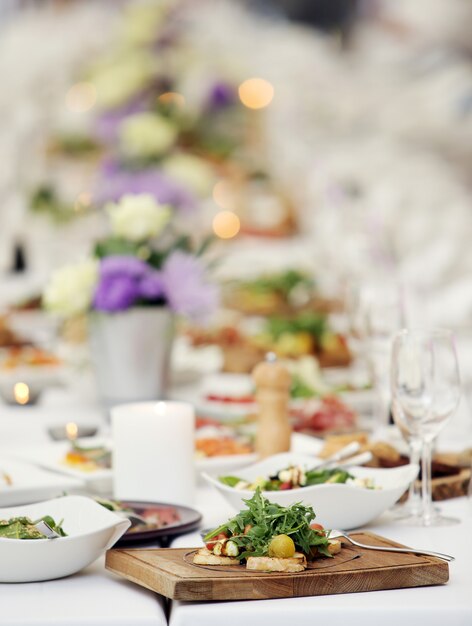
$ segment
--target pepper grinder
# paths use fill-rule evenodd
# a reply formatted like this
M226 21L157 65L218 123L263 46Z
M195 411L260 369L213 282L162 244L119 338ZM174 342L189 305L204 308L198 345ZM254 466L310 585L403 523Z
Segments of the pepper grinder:
M277 361L275 355L269 354L264 362L259 363L254 369L252 374L256 389L256 399L258 406L258 424L255 442L256 453L262 458L282 452L290 451L291 442L291 428L288 415L289 394L291 385L291 376L287 369Z

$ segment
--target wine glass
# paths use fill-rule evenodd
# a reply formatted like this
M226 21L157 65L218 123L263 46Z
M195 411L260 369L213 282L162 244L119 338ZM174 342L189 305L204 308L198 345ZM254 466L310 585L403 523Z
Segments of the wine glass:
M398 402L394 399L392 402L392 414L394 422L400 431L403 438L408 443L409 451L409 463L415 465L419 465L421 461L422 443L421 439L410 431L408 423L405 420L405 414ZM406 502L396 504L391 511L392 515L397 519L408 518L412 516L419 516L421 513L421 500L420 493L416 485L416 480L413 480L410 485Z
M379 296L370 302L366 310L366 322L368 357L376 395L377 429L380 433L389 426L391 405L390 372L391 350L395 333L405 326L403 309L400 291L396 289L387 289L379 292Z
M355 342L353 347L358 357L363 358L368 369L375 393L373 412L375 419L374 428L379 436L383 435L383 430L388 427L390 416L391 401L390 378L391 347L395 333L405 326L405 318L403 292L399 284L390 282L382 283L377 280L371 280L358 287L355 291L351 288L350 297L347 301L350 320L350 331L349 336L354 338Z
M451 331L438 329L433 331L411 330L402 330L395 336L392 353L391 384L395 416L401 420L410 437L421 439L422 451L422 511L420 516L412 516L411 522L424 526L441 525L456 522L451 518L444 518L433 508L432 497L431 468L432 446L435 439L451 417L458 405L460 397L460 385L458 363L454 340Z

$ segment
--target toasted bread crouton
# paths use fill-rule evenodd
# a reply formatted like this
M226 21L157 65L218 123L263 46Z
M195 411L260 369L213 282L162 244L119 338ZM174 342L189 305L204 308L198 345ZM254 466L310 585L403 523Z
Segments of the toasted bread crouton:
M240 562L237 558L224 556L219 556L215 555L206 548L202 548L193 556L193 563L201 565L239 565Z
M338 554L341 550L342 545L339 539L329 539L328 552L332 555Z
M248 557L246 566L248 570L266 572L299 572L305 570L307 566L305 555L301 553L295 552L294 556L290 558L257 557Z
M328 550L329 554L333 556L341 551L342 546L340 540L336 539L329 539ZM311 554L311 558L316 558L322 556L316 547L312 547Z

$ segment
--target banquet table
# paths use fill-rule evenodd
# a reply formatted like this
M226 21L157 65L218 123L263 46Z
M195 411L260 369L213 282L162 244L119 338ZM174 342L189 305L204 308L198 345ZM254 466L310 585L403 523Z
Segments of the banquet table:
M395 626L402 621L407 624L417 622L426 623L430 626L470 626L472 619L471 571L472 543L467 539L472 533L472 503L466 497L440 502L444 514L460 518L460 525L422 529L394 522L386 514L369 526L369 530L407 545L449 553L457 558L450 565L450 579L448 584L441 586L315 597L241 602L168 602L157 594L124 580L105 570L103 557L78 574L60 580L26 584L0 584L0 626L112 626L160 626L168 623L172 626L209 626L269 623L273 626L284 625L293 620L300 624L316 623L321 625L338 626L351 624ZM35 407L7 407L0 404L0 455L10 452L24 441L26 432L29 442L47 442L46 426L73 419L78 423L103 425L103 419L96 407L74 402L66 395L57 394L47 397L44 403ZM199 484L194 505L203 513L203 526L216 525L234 513L218 494ZM201 545L199 533L195 532L178 538L171 544L175 547L192 547Z

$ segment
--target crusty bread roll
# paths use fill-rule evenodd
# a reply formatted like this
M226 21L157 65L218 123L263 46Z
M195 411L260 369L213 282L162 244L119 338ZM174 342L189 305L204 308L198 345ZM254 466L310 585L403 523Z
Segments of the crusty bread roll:
M202 548L193 556L193 563L201 565L239 565L240 561L234 557L220 556L215 555L206 548Z
M248 557L246 566L248 570L266 572L299 572L305 570L307 566L305 555L301 553L295 552L294 556L290 558L257 557Z

